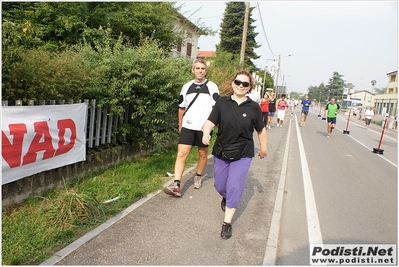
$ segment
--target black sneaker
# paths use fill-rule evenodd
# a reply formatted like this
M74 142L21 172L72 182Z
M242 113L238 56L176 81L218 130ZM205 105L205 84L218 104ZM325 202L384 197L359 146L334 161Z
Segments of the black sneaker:
M221 236L224 239L229 239L232 235L232 225L228 223L223 223L222 227Z
M227 198L223 197L221 203L221 208L223 212L225 212L226 206L226 199Z

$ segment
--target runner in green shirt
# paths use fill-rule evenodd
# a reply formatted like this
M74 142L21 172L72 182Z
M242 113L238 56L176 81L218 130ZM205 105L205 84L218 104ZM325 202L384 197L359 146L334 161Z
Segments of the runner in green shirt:
M331 134L333 129L335 128L336 122L336 117L339 112L340 112L340 108L339 104L335 103L336 99L333 97L327 105L325 109L324 117L325 117L327 112L327 137L329 138Z

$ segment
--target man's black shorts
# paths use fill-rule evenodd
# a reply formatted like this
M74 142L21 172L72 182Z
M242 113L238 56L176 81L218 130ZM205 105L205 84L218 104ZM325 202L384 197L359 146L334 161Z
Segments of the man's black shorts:
M179 138L178 144L182 144L195 146L202 147L208 147L208 146L202 143L203 132L201 131L192 130L182 127ZM212 131L211 134L212 136Z
M306 116L308 115L309 110L302 110L302 112L300 112Z
M336 124L336 117L332 118L327 117L327 122L332 124Z

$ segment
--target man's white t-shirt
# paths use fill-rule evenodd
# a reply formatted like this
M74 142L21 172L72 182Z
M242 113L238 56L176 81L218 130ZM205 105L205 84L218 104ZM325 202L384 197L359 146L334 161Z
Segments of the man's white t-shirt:
M201 91L195 101L186 113L183 118L182 123L182 127L192 130L200 131L203 125L208 118L214 105L216 101L219 96L219 91L217 85L211 81L203 85L207 80L200 84L197 83L193 80L185 84L184 84L180 93L179 106L181 108L187 108L196 95L199 89Z

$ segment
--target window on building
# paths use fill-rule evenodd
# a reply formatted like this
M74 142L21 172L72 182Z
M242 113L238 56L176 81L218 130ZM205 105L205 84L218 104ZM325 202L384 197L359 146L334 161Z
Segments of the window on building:
M177 52L181 53L181 51L182 45L180 41L177 45Z
M191 57L192 49L192 44L191 43L187 43L187 50L186 55L189 57Z
M396 76L397 75L391 75L390 78L390 82L395 82Z

